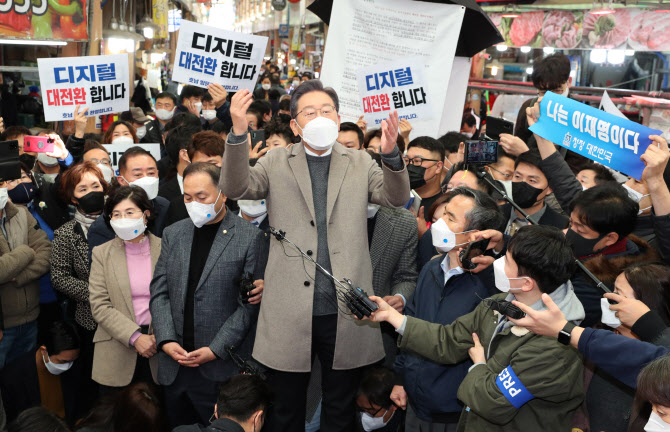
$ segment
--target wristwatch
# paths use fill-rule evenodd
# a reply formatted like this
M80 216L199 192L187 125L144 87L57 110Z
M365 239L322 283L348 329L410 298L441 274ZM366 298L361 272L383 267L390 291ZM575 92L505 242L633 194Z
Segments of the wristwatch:
M570 344L571 338L571 334L572 330L576 327L576 325L569 321L568 321L566 325L564 327L558 334L558 342L567 346L571 345Z

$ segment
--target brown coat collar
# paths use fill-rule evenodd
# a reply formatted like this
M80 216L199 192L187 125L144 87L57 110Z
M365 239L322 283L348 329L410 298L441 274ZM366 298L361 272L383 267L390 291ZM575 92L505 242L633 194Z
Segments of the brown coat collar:
M640 238L629 234L628 239L636 244L639 248L639 252L635 254L628 254L612 258L601 255L588 260L584 262L585 266L597 277L606 284L613 284L617 276L627 267L636 263L660 261L661 259L656 250L648 243Z

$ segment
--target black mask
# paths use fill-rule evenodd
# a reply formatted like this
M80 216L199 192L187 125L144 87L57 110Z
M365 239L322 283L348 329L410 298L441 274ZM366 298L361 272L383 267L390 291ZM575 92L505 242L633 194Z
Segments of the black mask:
M595 239L587 239L582 236L569 228L566 234L566 238L570 244L573 251L575 257L580 258L585 257L599 253L601 251L594 251L595 246L604 236L602 235Z
M20 183L13 189L8 191L8 195L12 202L16 204L27 204L32 201L35 191L34 183Z
M82 197L77 199L78 201L78 207L86 214L94 214L99 212L103 210L104 204L104 192L93 191L88 193Z
M27 168L32 170L35 164L36 158L36 157L26 153L24 153L19 156L19 161L23 163L27 166Z
M292 118L291 117L290 115L282 113L279 113L277 116L281 122L288 124L290 123Z
M410 188L414 190L420 188L426 184L425 175L426 168L424 167L412 165L407 165L407 169L409 176Z
M538 196L545 190L543 189L539 189L532 186L527 183L522 181L523 182L512 182L512 197L515 203L519 205L522 209L526 209L531 207L536 204L538 200Z

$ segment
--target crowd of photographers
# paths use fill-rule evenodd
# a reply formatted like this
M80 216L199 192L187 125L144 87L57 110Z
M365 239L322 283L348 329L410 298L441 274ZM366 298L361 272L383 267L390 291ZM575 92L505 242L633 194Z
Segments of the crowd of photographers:
M466 148L468 140L488 138L469 113L464 116L461 129L439 137L411 136L412 124L393 113L375 130L361 117L357 123L340 122L338 94L306 75L281 86L277 67L267 63L257 89L229 94L219 85L184 87L178 96L165 92L156 96L152 118L136 106L109 125L103 135L86 133L86 106L74 109L75 132L66 138L49 129L38 133L54 145L52 152L27 152L35 131L0 123L1 141L18 141L21 177L0 183L0 358L1 430L18 431L373 431L670 431L670 160L667 140L657 135L641 157L646 167L639 181L560 148L528 130L541 117L538 101L548 91L569 96L570 64L563 54L552 54L534 64L533 81L539 95L523 105L512 134L500 133L497 147L490 142ZM116 162L106 144L123 144L129 147ZM160 159L141 145L159 143Z

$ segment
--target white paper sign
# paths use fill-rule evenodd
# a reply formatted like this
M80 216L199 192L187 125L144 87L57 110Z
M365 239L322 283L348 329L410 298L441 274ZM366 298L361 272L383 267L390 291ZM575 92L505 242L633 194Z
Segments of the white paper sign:
M121 112L129 110L129 64L128 55L117 55L53 58L38 58L38 66L40 82L42 90L45 121L60 121L73 119L76 105L81 105L90 108L86 114L89 117Z
M340 102L340 113L342 120L356 122L363 113L358 89L357 70L386 62L391 62L414 56L420 56L427 67L424 72L425 82L430 83L431 108L435 119L410 121L416 136L425 135L437 137L457 44L465 9L461 5L429 3L419 1L393 0L334 0L332 10L328 40L326 44L321 79L326 86L331 86L337 91ZM464 101L457 101L461 106Z
M267 37L229 31L184 20L181 23L172 77L173 81L205 88L211 83L220 83L227 91L234 92L245 89L253 91L259 76L268 41Z
M430 105L430 92L424 80L425 63L421 57L400 59L396 61L382 63L366 68L358 69L357 78L362 110L369 125L380 127L382 120L386 119L393 110L397 110L400 118L410 121L429 119L435 117Z
M610 114L617 116L621 118L628 119L616 106L610 97L606 90L604 92L600 104L599 108Z
M138 146L149 152L157 161L161 159L160 144L156 143L141 143L139 144L103 144L109 153L112 166L112 168L116 176L119 176L118 165L118 161L125 151L133 147Z

